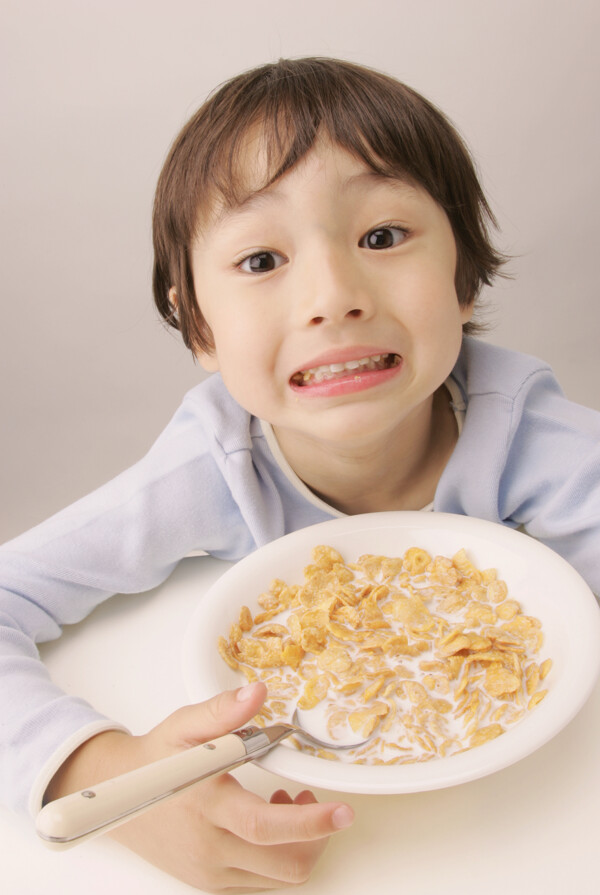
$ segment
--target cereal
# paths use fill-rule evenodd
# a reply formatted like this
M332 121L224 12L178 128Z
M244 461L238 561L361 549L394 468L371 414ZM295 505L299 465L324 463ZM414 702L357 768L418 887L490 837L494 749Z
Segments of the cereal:
M538 659L543 640L540 620L524 613L494 569L478 569L463 549L452 557L432 556L420 547L411 547L401 558L367 554L348 564L334 548L322 545L315 548L301 584L290 585L278 579L257 599L261 610L254 616L245 605L227 637L219 637L218 650L224 661L251 681L261 679L267 686L270 695L256 720L260 724L290 719L295 708L324 710L329 740L343 739L351 731L369 740L359 747L338 752L300 747L327 759L379 764L397 764L434 759L465 751L493 740L542 701L548 691L539 687L548 676L553 662Z

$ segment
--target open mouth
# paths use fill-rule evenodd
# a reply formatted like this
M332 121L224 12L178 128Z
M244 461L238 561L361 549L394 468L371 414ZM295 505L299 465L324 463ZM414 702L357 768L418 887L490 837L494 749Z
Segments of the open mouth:
M394 353L385 353L366 357L341 363L328 364L296 372L290 379L290 383L298 387L306 386L315 383L352 376L357 376L364 373L387 370L397 366L401 363L401 357Z

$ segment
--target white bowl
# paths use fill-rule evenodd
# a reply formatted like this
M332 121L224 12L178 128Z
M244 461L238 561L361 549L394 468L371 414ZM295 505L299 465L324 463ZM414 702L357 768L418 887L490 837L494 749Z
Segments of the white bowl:
M313 547L323 543L336 548L348 562L367 552L396 557L414 545L434 554L451 556L463 547L478 568L497 567L499 576L507 582L510 597L520 602L524 612L541 619L544 636L543 658L550 657L554 665L546 681L549 695L531 712L499 738L463 753L422 763L384 766L357 765L320 759L280 744L258 762L266 769L303 784L344 792L367 793L403 793L430 790L466 782L500 770L534 752L564 728L588 699L600 671L600 610L594 595L578 573L556 553L528 536L496 524L473 518L440 513L394 512L347 517L305 528L264 546L229 569L201 599L187 629L183 651L183 671L190 699L198 702L246 681L241 674L230 669L217 653L218 636L227 636L231 624L238 619L240 607L245 604L254 612L258 609L257 597L268 589L274 577L300 584Z

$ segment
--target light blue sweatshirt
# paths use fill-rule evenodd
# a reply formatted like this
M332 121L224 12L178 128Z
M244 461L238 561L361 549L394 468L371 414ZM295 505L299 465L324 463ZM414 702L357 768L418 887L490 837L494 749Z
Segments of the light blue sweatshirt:
M80 621L101 601L114 594L149 590L164 580L183 556L198 550L235 561L283 534L341 515L315 496L298 480L279 453L270 428L235 404L217 373L189 392L169 425L143 459L114 480L37 527L0 548L0 799L18 811L36 813L48 781L70 752L94 733L119 726L76 697L67 696L51 683L35 645L59 636L63 625ZM600 414L567 401L548 366L535 359L467 338L449 385L456 411L462 418L461 434L437 488L433 510L474 516L525 530L561 554L580 572L595 593L600 595Z

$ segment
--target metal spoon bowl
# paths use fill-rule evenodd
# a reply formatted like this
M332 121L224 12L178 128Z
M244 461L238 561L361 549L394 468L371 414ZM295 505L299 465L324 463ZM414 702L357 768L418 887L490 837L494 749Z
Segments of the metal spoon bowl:
M327 739L322 739L315 734L315 728L321 732L318 723L314 721L312 717L314 710L301 710L296 707L292 719L291 726L295 728L294 732L309 744L319 748L324 748L329 750L340 751L348 750L358 748L367 743L373 737L363 738L351 733L347 738L342 741ZM313 732L310 731L312 726Z

